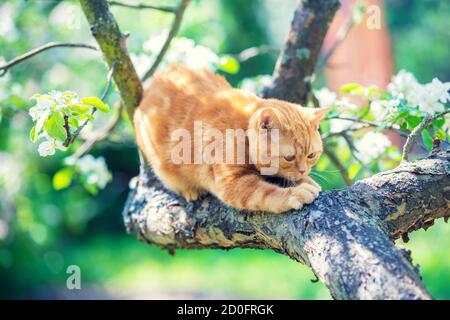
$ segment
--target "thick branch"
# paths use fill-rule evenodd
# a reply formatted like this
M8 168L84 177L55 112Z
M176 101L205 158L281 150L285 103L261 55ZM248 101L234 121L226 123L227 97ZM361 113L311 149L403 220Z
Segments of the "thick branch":
M142 84L130 59L126 46L126 35L122 34L116 21L109 9L108 4L106 0L80 0L81 5L87 19L91 28L91 32L97 41L104 56L104 58L110 68L117 62L117 66L113 78L116 85L119 91L124 105L129 114L132 115L134 110L138 105L142 96L143 92Z
M133 187L124 211L124 216L128 231L136 234L146 242L166 248L171 251L175 248L263 248L272 249L308 265L327 286L334 297L344 299L430 299L409 259L392 241L404 232L414 230L440 217L449 216L450 194L450 152L442 151L425 160L403 164L397 169L379 174L341 190L323 192L315 202L301 211L283 214L241 212L227 207L211 195L189 203L165 189L149 170L144 171Z
M277 98L302 104L305 104L310 90L310 84L319 55L323 40L340 2L337 0L301 0L294 14L289 33L286 40L285 46L278 59L274 74L273 84L263 92L263 96Z

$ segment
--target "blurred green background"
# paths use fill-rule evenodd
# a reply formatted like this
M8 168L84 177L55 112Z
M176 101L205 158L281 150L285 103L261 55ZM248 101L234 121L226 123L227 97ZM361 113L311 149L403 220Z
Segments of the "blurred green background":
M177 250L175 257L158 248L146 245L125 234L121 214L128 190L128 182L138 171L138 158L128 122L123 122L110 140L97 146L92 154L104 156L113 176L112 182L95 197L75 183L70 189L55 191L52 186L52 178L68 154L60 152L54 157L41 158L27 136L32 124L27 111L32 104L28 97L37 92L46 92L54 89L76 91L82 96L98 95L102 90L107 71L98 53L80 49L61 49L48 51L16 67L0 80L0 298L247 298L330 299L329 293L321 283L312 283L313 275L311 271L286 257L269 251L245 250L220 251L212 250ZM277 47L282 45L296 2L292 0L196 0L187 10L180 34L219 53L237 53L246 48L266 44ZM424 82L438 76L443 81L450 81L450 2L446 0L386 0L388 23L393 40L396 69L408 69ZM21 53L49 41L94 42L76 1L50 1L0 0L0 57L9 60ZM434 297L440 299L450 299L450 231L443 221L438 221L428 232L414 232L408 244L399 243L411 249L414 263L419 264L424 281ZM130 52L137 54L143 51L142 45L150 36L158 34L171 23L172 15L149 10L139 11L114 7L113 11L123 31L131 31L128 45ZM245 61L236 75L226 76L236 86L242 79L272 72L276 57L268 54ZM81 268L82 290L66 290L66 267L77 264ZM330 170L327 188L343 187L343 181ZM95 126L103 125L108 116L96 119ZM110 104L117 100L117 92L109 96ZM328 163L321 166L333 169ZM176 3L168 0L164 4Z

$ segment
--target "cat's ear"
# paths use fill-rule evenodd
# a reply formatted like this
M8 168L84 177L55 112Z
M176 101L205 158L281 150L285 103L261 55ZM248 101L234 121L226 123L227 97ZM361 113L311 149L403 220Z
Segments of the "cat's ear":
M279 128L280 124L280 121L277 115L275 110L272 108L266 108L262 110L260 114L259 127L263 129L270 129Z
M327 114L330 110L332 108L311 108L310 111L311 109L312 116L310 121L312 126L314 129L318 129L321 121L325 118Z

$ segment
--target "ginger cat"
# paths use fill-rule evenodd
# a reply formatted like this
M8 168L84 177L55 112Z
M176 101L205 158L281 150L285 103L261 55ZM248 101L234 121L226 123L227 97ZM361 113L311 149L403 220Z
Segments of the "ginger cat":
M267 211L281 213L313 202L319 194L320 186L308 176L312 166L317 162L322 152L322 141L318 130L320 121L324 118L328 110L324 109L305 108L298 105L274 99L262 99L253 94L234 88L222 77L205 70L195 71L179 65L172 65L163 71L155 74L134 117L134 125L136 130L137 142L154 171L166 187L179 194L189 201L197 199L199 195L208 192L213 194L226 204L238 209ZM283 188L265 181L261 175L269 165L273 172L269 173L296 183L295 186ZM254 134L231 140L225 140L226 132L241 132L245 130ZM238 154L239 147L244 147L244 156ZM208 136L198 134L199 129L208 132ZM226 156L219 153L226 149ZM209 157L201 158L209 152ZM261 156L265 151L266 157ZM185 139L181 142L184 133Z

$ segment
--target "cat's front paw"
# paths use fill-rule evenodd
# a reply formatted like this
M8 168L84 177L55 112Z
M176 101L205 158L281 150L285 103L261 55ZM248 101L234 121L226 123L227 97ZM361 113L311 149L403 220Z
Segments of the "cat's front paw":
M321 187L316 181L311 178L311 177L308 176L304 178L303 177L302 182L307 183L314 186L320 190L318 191L321 191Z
M288 200L288 205L293 209L301 209L304 204L309 204L313 202L318 196L321 190L320 186L315 183L316 185L313 184L309 182L304 182L294 188L292 188L292 192Z

